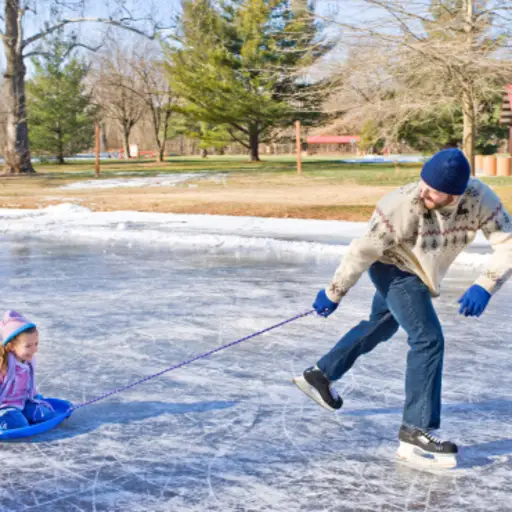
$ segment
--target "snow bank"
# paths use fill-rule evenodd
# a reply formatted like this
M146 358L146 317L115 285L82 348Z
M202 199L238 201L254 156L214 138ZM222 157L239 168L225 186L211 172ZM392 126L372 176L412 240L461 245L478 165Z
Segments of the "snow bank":
M367 223L300 219L285 219L153 213L127 211L107 212L94 212L80 205L64 203L37 210L0 209L0 233L7 235L25 235L56 239L149 244L176 249L200 249L222 253L241 254L262 257L272 256L283 258L323 260L337 261L345 253L350 242L363 234ZM456 264L471 267L481 267L489 257L489 245L480 234L467 252L463 252L456 260Z

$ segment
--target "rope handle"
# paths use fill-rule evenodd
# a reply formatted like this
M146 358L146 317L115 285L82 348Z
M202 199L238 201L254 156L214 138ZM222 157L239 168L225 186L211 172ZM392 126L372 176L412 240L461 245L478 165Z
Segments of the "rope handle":
M196 356L192 358L153 374L145 377L132 383L91 399L87 401L72 407L68 410L69 414L75 410L92 404L111 396L150 380L171 371L182 367L198 360L206 358L220 351L275 329L294 321L312 314L316 310L310 310L261 330L254 333Z

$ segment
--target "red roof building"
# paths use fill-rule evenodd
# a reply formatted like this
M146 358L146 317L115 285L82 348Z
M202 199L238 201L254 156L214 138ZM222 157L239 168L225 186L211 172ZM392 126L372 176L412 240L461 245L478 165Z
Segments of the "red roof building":
M307 149L308 154L325 153L323 154L355 153L357 150L357 145L360 141L360 137L356 135L322 135L318 136L310 136L306 138L308 148Z
M360 138L359 136L351 135L344 135L342 136L311 136L306 138L307 144L354 144L359 142Z

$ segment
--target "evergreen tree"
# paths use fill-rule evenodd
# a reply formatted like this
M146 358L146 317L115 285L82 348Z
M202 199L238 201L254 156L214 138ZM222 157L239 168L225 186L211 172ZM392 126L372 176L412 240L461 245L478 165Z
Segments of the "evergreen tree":
M221 125L214 126L204 122L197 122L187 128L184 132L188 137L194 138L200 141L199 147L202 151L202 156L205 157L208 155L208 150L213 150L219 154L223 154L225 148L231 141L230 136L225 126Z
M86 86L85 81L88 71L87 62L74 57L66 61L66 47L57 40L53 40L50 44L45 56L33 61L35 72L34 78L27 83L27 118L31 130L30 135L31 147L40 154L56 156L58 163L63 164L65 158L90 147L93 141L95 117L98 109L91 101L91 95Z
M168 74L171 85L182 100L181 110L188 118L215 126L224 125L231 138L249 149L252 161L259 160L258 143L267 139L273 127L289 124L294 118L309 117L313 101L309 82L300 80L297 71L313 62L327 51L328 46L319 40L318 31L305 7L293 10L287 2L282 0L237 0L215 6L208 0L184 0L180 35L177 46L169 51Z

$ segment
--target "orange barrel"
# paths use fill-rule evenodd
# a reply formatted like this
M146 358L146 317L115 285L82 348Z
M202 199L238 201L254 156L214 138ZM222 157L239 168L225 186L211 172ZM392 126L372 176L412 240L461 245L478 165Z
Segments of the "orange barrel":
M511 176L512 174L512 158L509 156L503 156L497 158L497 175L500 176Z
M484 174L487 176L496 176L497 168L496 156L494 155L488 155L484 156Z
M484 167L484 156L482 155L475 155L475 174L479 174L483 173Z

